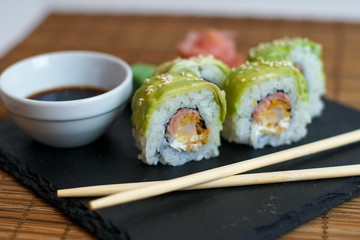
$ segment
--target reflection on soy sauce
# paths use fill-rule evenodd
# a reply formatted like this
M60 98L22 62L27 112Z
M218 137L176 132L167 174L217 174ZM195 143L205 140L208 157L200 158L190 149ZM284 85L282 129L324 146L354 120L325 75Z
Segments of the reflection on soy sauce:
M70 86L68 87L60 87L38 92L27 97L28 99L44 101L64 101L77 100L96 96L106 92L107 90L101 88L88 86Z

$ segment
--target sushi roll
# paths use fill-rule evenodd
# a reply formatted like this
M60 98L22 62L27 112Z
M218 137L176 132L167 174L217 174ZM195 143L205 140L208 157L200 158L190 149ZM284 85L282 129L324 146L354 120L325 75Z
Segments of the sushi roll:
M288 59L295 65L304 76L306 80L309 96L309 112L312 117L320 116L324 106L323 102L321 98L325 92L325 74L323 69L322 54L322 46L319 44L304 38L286 38L275 40L269 43L261 43L258 47L250 49L248 56L249 60L253 61L258 58L262 58L266 61L276 61Z
M211 82L215 84L221 88L223 83L227 76L231 71L227 65L221 61L216 59L212 56L205 56L207 57L200 56L191 57L186 59L182 58L177 58L173 60L165 62L159 65L155 71L154 75L157 75L169 72L176 72L191 71L203 79L207 81Z
M217 156L219 153L218 147L220 146L220 133L226 112L226 103L224 93L215 84L205 81L191 73L187 72L181 72L179 73L168 73L152 77L146 80L144 84L136 91L132 101L132 117L133 135L135 139L136 145L141 151L139 158L144 162L150 165L155 165L159 163L175 166L180 165L193 160L197 161Z
M227 107L227 113L222 134L225 139L231 142L247 144L252 146L256 149L262 148L267 145L278 146L291 143L299 140L305 136L307 132L306 126L311 120L310 116L307 110L308 104L308 94L304 77L293 65L290 61L276 61L270 62L262 60L256 62L246 63L233 71L225 81L223 89L226 93Z

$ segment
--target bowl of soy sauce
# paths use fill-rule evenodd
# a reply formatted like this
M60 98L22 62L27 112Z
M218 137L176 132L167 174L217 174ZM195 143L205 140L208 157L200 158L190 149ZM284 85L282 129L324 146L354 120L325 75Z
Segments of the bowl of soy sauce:
M132 73L129 65L123 59L104 53L88 51L62 51L43 54L28 58L14 64L6 69L0 76L0 95L3 103L15 123L25 132L34 139L46 145L63 148L83 146L96 140L105 132L123 110L132 93Z

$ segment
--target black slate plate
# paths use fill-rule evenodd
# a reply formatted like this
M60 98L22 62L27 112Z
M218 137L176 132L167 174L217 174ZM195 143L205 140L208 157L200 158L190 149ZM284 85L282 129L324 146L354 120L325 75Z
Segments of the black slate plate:
M18 178L42 197L93 233L104 239L270 239L278 237L294 228L323 213L342 202L357 196L360 192L360 177L253 186L178 192L91 212L86 205L90 199L82 198L56 198L56 189L91 185L168 179L232 163L296 146L360 128L360 112L326 100L326 107L322 117L315 119L308 127L309 132L306 138L299 142L290 146L275 148L268 147L262 150L254 150L246 146L231 144L224 141L220 149L221 153L219 157L199 162L191 162L179 167L161 166L148 166L136 159L138 153L131 135L130 112L129 108L103 137L96 142L84 147L72 149L57 149L44 146L30 139L10 120L0 122L0 166ZM351 145L261 169L253 172L311 168L360 163L360 144L356 143Z

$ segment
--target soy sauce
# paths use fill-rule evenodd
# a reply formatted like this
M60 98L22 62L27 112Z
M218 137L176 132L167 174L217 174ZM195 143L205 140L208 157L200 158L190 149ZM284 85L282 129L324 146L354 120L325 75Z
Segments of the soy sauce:
M63 87L55 88L39 92L38 92L27 97L28 99L44 101L64 101L77 100L96 96L102 94L106 92L106 90L101 88L96 87L84 86L72 86L70 87Z

